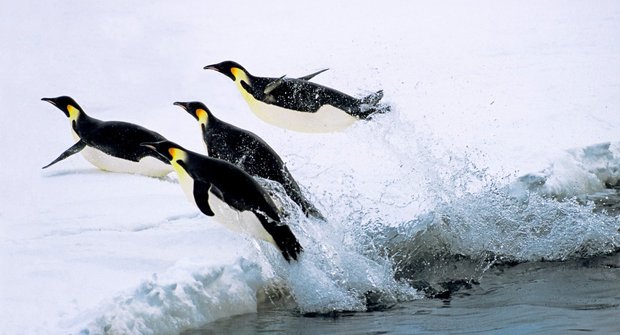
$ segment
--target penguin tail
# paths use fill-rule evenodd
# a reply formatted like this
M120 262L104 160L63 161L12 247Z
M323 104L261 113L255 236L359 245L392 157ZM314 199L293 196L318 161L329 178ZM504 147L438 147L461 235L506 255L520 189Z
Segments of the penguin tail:
M361 99L361 102L359 107L359 111L356 116L362 119L370 119L373 114L378 113L383 113L387 112L391 110L390 106L386 104L380 103L380 101L383 97L383 90L379 90Z
M326 219L322 213L306 198L301 195L299 200L295 199L293 199L295 202L299 204L302 210L306 217L311 217L324 221L326 221Z
M285 165L282 171L284 176L283 180L280 182L288 196L297 204L299 205L303 212L307 217L313 217L321 220L326 221L325 217L321 213L312 203L312 202L303 195L303 192L286 167Z
M308 217L312 217L318 219L322 221L326 221L326 219L324 215L314 206L311 204L310 204L305 208L303 210L304 214Z

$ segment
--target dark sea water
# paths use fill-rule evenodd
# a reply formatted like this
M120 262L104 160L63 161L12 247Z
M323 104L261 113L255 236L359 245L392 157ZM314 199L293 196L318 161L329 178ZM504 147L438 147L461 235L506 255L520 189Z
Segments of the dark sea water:
M336 316L309 317L300 315L290 308L280 308L270 303L261 304L258 314L248 314L222 319L185 333L185 335L212 334L384 334L584 334L620 334L620 252L611 255L565 262L536 262L519 264L514 266L501 265L488 270L471 288L462 287L447 298L427 298L398 304L390 309L372 312L343 314Z

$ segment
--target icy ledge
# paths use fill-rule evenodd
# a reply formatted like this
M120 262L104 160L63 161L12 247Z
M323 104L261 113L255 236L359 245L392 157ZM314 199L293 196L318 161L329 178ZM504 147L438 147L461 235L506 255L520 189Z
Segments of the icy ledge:
M92 311L76 319L73 334L87 335L102 334L169 334L179 333L186 329L199 326L223 317L247 313L254 313L257 309L256 293L263 284L260 266L242 257L228 265L213 266L182 261L164 273L143 282L133 291L121 295L97 311Z

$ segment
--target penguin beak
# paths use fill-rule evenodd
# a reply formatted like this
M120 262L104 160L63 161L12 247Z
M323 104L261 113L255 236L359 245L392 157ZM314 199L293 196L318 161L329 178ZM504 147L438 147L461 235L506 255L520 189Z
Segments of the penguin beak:
M231 73L231 68L224 66L226 65L218 64L213 64L211 65L206 66L202 69L209 70L213 70L215 71L223 74L230 78L231 80L236 81L236 79L232 72Z
M175 102L174 105L179 106L185 110L188 113L198 120L198 118L190 107L190 103L188 102Z
M67 109L60 106L57 99L59 98L43 98L40 100L45 101L51 104L62 111L66 116L66 117L70 117L70 114Z
M167 156L166 158L162 153L160 153L156 146L159 143L157 142L144 142L139 145L141 146L150 149L153 153L153 154L162 158L167 161L169 160Z
M149 150L157 151L157 150L153 145L145 143L141 143L140 146L145 147L151 149Z
M145 147L155 152L158 152L156 145L159 142L143 142L139 144L141 145L139 146Z
M179 106L187 111L188 111L188 103L184 102L174 102L173 105Z
M52 98L43 98L40 100L48 102L53 105L56 106L57 106L56 101Z
M217 64L212 64L214 65L209 65L204 67L203 69L208 70L213 70L219 72L221 72L219 66L218 68Z

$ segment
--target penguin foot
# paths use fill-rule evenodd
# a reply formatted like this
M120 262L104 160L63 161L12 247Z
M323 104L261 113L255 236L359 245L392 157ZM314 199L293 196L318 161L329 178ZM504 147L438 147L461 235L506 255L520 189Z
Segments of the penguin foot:
M277 226L278 231L273 234L276 243L286 261L290 263L291 259L297 260L299 255L303 251L303 247L302 247L297 239L293 234L288 226L282 225L284 226Z
M361 119L370 119L373 114L378 113L385 113L391 110L391 106L387 104L383 104L378 102L383 98L383 89L369 95L362 99L361 98L360 111L356 116Z

